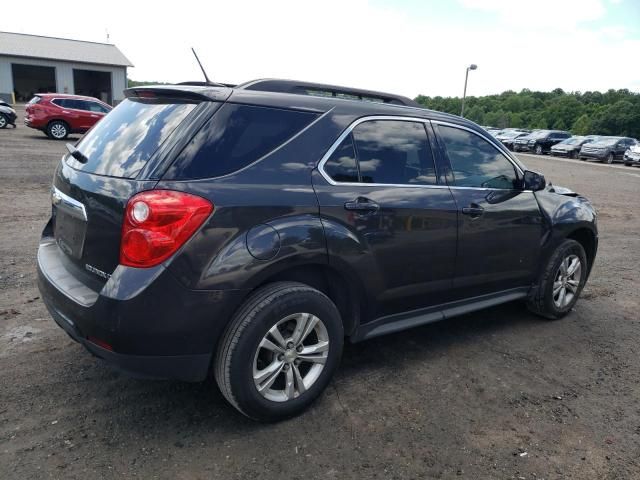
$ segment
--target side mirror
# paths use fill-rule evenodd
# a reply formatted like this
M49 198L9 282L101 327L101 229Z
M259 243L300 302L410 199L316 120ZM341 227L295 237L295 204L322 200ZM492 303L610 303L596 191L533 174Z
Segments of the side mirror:
M524 172L524 190L538 191L544 189L546 186L546 182L545 178L542 174L532 171L528 170Z

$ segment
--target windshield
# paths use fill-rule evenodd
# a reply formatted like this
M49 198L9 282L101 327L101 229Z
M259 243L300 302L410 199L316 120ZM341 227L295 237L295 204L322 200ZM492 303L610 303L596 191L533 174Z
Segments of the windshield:
M621 139L617 137L610 137L608 138L602 138L596 141L591 144L593 146L610 146L615 144Z
M514 138L525 135L525 133L517 131L509 131L511 132L506 132L503 136L506 138Z
M558 143L568 145L578 144L584 140L584 137L572 137L560 142Z
M74 160L69 160L74 168L88 173L125 178L133 178L142 169L153 154L189 113L197 106L193 103L177 103L173 100L155 99L151 100L133 99L125 99L84 136L76 147L88 159L85 165Z
M542 138L546 137L549 133L549 131L547 130L542 130L540 131L531 133L528 137L529 138L535 139L538 138Z

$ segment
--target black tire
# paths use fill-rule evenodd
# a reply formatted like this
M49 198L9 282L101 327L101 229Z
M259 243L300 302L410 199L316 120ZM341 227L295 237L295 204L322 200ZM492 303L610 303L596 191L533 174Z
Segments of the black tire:
M9 123L8 119L7 118L5 115L0 113L0 129L3 129L7 127Z
M562 318L569 313L574 306L578 299L586 281L588 266L586 254L581 244L573 240L568 239L559 245L549 259L540 277L535 294L527 300L527 306L531 311L548 319L554 320ZM554 286L563 260L570 256L576 256L580 262L580 277L578 286L576 291L571 299L566 305L558 306L554 299Z
M69 127L65 122L57 120L50 122L47 126L46 133L48 137L57 140L62 140L66 139L70 132Z
M537 155L542 155L544 154L543 149L541 145L536 145L534 151Z
M570 153L570 158L573 159L577 159L578 157L578 152L574 150Z
M277 282L258 289L242 305L229 324L218 346L214 368L216 381L221 391L230 404L249 418L261 421L276 421L300 414L322 393L329 383L340 360L344 342L344 332L341 317L334 303L323 293L305 284L294 282ZM254 365L260 343L270 329L287 316L302 312L312 314L320 319L326 329L330 346L324 366L316 380L308 389L291 400L275 401L265 398L258 390L254 382Z
M613 164L614 162L614 155L613 153L609 153L606 158L606 163L609 164Z

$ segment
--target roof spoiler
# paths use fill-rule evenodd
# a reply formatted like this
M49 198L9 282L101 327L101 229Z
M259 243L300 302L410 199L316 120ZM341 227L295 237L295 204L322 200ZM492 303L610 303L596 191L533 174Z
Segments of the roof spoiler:
M400 105L423 108L421 105L407 97L388 93L324 84L309 82L289 80L271 79L259 79L236 86L237 89L265 91L305 95L344 98L348 99L376 101L382 103Z
M124 90L124 94L126 98L145 98L150 99L162 97L195 101L199 102L204 101L223 101L227 99L232 92L228 87L221 85L213 85L205 84L205 86L187 83L179 86L175 85L161 85L141 86L129 88Z

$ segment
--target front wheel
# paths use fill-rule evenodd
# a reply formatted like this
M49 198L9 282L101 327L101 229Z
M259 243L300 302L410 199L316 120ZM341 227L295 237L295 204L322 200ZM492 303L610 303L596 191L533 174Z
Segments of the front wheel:
M248 298L231 321L220 343L215 363L215 378L222 393L229 402L243 414L253 419L263 421L274 421L294 416L305 410L326 388L340 360L344 341L343 325L337 308L327 296L312 287L296 282L276 282L258 290Z
M541 145L536 145L535 149L535 153L538 155L542 155L543 154L543 150Z
M6 117L2 114L0 114L0 129L3 129L7 127L8 123L8 121Z
M609 153L606 158L606 163L609 164L613 164L614 162L614 155L613 153Z
M528 308L535 313L550 319L558 319L563 317L571 311L577 301L586 281L588 267L586 254L581 244L576 241L568 239L559 246L551 256L541 276L536 293L527 302Z
M574 150L570 154L570 158L573 159L577 159L578 157L578 152Z

